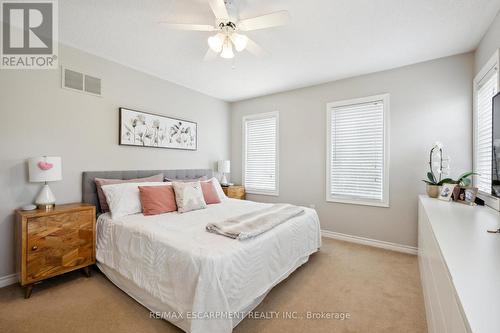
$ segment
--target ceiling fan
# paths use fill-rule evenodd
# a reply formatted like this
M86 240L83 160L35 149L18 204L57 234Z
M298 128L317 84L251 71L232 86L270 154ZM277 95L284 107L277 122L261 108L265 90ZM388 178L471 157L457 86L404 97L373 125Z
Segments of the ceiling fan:
M160 22L162 24L171 29L212 32L216 32L216 34L209 37L207 41L209 48L203 60L207 61L216 58L218 54L221 58L230 59L234 57L233 47L238 52L246 50L257 56L262 56L266 53L261 47L242 32L257 30L284 25L289 21L289 13L285 10L271 13L251 18L240 20L233 19L229 14L227 6L232 4L232 0L208 0L210 6L216 18L215 25L191 24Z

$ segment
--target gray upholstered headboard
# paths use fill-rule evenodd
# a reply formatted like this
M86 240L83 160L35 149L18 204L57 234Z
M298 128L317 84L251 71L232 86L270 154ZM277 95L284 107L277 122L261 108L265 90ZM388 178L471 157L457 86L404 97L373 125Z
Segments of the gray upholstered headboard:
M97 195L97 191L94 179L96 178L119 179L126 179L141 178L163 173L165 178L172 179L177 179L181 180L199 178L205 176L209 178L213 176L213 170L209 169L182 169L180 170L147 170L125 171L84 171L82 177L82 202L92 204L96 206L96 211L100 214L100 207Z

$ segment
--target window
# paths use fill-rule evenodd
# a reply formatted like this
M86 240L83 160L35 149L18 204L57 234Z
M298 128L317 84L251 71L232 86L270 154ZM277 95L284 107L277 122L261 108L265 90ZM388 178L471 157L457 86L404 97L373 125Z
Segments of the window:
M492 156L492 98L498 91L499 86L498 69L498 52L490 60L476 77L474 81L474 172L480 174L474 178L475 184L482 193L491 194Z
M278 158L279 116L278 112L269 113L247 116L243 118L243 145L243 180L247 193L255 194L274 195L278 196Z
M389 207L389 151L388 147L389 121L389 94L327 104L327 182L326 201Z

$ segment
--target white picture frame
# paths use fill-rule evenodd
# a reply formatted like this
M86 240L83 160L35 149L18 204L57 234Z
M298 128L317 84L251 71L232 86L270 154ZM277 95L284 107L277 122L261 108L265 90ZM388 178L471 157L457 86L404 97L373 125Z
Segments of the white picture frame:
M451 201L453 193L453 191L457 185L455 184L443 184L440 192L438 198L440 200L447 201Z

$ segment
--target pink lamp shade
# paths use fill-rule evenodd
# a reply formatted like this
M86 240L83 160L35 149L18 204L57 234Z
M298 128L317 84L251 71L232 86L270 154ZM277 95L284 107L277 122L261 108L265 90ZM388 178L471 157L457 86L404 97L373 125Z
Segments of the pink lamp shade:
M29 182L44 182L57 181L62 180L62 166L61 157L45 156L40 157L36 157L30 158L28 163L29 167Z

